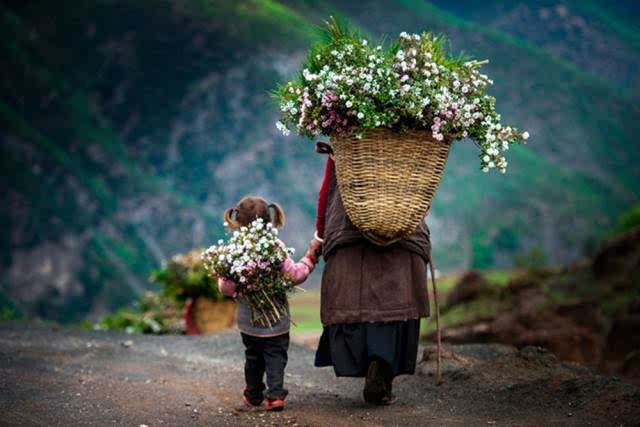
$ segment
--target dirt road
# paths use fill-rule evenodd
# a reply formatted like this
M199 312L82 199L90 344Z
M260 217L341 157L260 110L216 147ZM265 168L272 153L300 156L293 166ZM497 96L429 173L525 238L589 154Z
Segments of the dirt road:
M239 404L243 383L243 354L239 335L230 332L209 336L138 336L52 327L32 323L0 322L0 425L85 426L179 426L183 425L232 426L295 425L303 426L416 425L616 425L636 425L640 419L640 387L624 380L600 376L588 368L559 362L546 352L531 347L520 351L504 346L472 345L451 347L459 359L445 359L445 383L437 387L432 376L433 363L420 364L420 375L399 377L394 384L399 401L391 407L372 407L362 402L361 395L362 379L336 379L331 369L312 368L313 350L292 343L286 381L290 393L285 411L277 414L245 409Z

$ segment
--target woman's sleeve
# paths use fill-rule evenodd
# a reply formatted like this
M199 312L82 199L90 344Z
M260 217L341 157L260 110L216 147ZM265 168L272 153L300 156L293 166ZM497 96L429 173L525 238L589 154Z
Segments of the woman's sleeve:
M331 171L333 167L333 159L329 156L326 163L324 175L321 187L318 196L317 212L316 225L317 237L324 238L325 218L326 206L327 202Z

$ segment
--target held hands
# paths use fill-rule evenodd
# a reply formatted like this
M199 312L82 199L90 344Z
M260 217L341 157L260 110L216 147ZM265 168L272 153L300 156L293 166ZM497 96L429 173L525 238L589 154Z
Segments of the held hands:
M306 256L310 258L314 264L317 264L320 256L321 255L322 243L317 240L315 238L310 241L308 250L307 251L305 255Z

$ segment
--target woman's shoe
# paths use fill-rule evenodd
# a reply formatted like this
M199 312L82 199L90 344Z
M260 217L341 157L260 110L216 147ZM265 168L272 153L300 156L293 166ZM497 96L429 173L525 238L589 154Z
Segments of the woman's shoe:
M381 405L384 397L387 393L385 385L385 372L384 361L376 359L369 363L369 365L363 391L363 397L365 401L372 404Z
M385 395L381 400L381 405L392 405L396 402L397 398L396 397L393 393L389 391Z
M267 399L264 403L264 406L267 411L282 411L284 408L284 400L280 399L271 400Z
M396 396L392 392L394 375L391 366L385 363L385 387L386 393L382 400L382 405L392 405L397 401Z

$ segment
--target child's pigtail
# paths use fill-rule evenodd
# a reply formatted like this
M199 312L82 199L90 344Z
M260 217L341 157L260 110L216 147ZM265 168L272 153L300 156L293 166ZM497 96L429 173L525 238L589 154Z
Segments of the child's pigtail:
M237 214L237 210L234 208L230 208L225 211L224 215L224 219L229 225L229 227L235 229L240 228L240 224L233 218L233 214L235 210Z
M276 228L280 228L284 226L285 224L286 218L284 212L282 208L279 204L275 203L272 203L267 206L274 211L273 217L273 221L272 222Z

